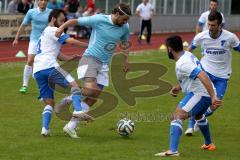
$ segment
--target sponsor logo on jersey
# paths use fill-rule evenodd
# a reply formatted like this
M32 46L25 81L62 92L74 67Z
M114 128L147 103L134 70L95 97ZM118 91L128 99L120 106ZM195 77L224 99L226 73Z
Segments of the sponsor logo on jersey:
M205 53L207 54L216 55L221 55L226 53L227 52L223 49L206 49Z

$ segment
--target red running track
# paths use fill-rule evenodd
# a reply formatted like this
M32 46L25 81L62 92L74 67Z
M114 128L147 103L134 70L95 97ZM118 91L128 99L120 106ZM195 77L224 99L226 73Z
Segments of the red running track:
M27 59L25 58L16 58L15 55L16 55L18 51L22 50L27 55L28 41L24 40L25 41L19 41L19 43L17 46L13 47L11 41L1 42L0 43L0 62L9 62L24 61ZM131 51L150 50L158 49L159 48L161 44L163 44L165 39L170 35L177 34L175 33L166 33L162 34L155 34L152 36L151 45L146 45L146 43L143 39L142 45L138 45L137 41L137 37L136 35L132 35L130 38L131 43L132 41L132 46L130 50ZM67 44L62 46L62 53L70 55L77 54L82 54L84 51L84 49L73 46ZM192 38L194 37L194 33L176 33L181 36L182 36L183 40L184 41L191 42ZM238 32L236 33L238 37L240 36L240 32ZM82 39L82 41L87 42L87 40Z

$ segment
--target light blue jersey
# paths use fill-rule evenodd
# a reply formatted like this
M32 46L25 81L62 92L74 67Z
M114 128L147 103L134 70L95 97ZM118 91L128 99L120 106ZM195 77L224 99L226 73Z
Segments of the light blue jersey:
M24 25L32 25L32 30L30 36L30 41L37 42L43 31L48 25L48 19L49 15L52 10L47 8L43 11L43 12L38 9L40 8L34 8L29 10L24 18L23 22L21 23Z
M92 28L92 31L90 39L89 45L84 54L86 56L92 56L99 60L104 64L108 64L113 54L116 47L117 42L122 41L128 41L129 35L129 25L127 24L120 26L114 24L111 19L111 15L103 15L99 14L101 15L97 15L86 17L82 17L78 19L78 24L82 26L88 26Z

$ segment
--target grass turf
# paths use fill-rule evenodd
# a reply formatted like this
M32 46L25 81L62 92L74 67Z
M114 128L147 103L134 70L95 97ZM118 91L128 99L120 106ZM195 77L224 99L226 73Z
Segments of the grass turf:
M66 136L62 133L62 129L66 122L59 119L54 115L51 124L52 137L48 138L44 138L40 136L41 122L41 115L43 107L43 103L37 100L38 92L36 82L32 79L30 83L29 92L25 95L20 94L18 90L21 84L22 70L25 63L1 63L0 70L1 75L0 80L1 87L0 94L0 125L0 159L3 160L61 160L68 159L97 160L114 159L118 160L125 159L137 160L146 159L161 159L153 156L155 153L168 149L169 141L169 121L166 117L175 110L177 104L183 96L181 93L176 99L167 94L151 98L137 98L137 104L133 107L129 107L118 95L113 88L112 84L106 90L118 97L119 101L118 106L115 110L99 118L93 123L85 125L80 124L78 133L81 139L72 139ZM182 136L179 149L181 156L175 159L188 160L203 160L207 159L228 160L235 160L239 159L240 141L238 137L240 132L239 123L239 99L240 92L239 88L240 76L239 67L240 55L234 52L233 55L233 72L224 100L224 104L213 116L209 117L212 138L218 149L214 152L204 151L200 149L203 139L200 133L196 133L193 137ZM144 63L149 62L159 63L167 67L169 71L160 78L173 84L176 83L173 61L169 61L165 53L158 51L152 51L130 55L130 62ZM113 128L114 128L121 115L126 112L134 119L139 121L135 122L136 129L133 135L129 138L124 138L118 135ZM135 115L141 115L142 117L151 116L152 113L158 113L162 117L156 121L148 121ZM60 94L56 94L57 101L61 99L64 95ZM184 126L186 127L186 121Z

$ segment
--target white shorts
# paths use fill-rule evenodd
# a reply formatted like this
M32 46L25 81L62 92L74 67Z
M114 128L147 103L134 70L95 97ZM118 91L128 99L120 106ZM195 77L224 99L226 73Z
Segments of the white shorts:
M34 42L30 41L29 44L28 51L28 55L36 55L37 53L37 42Z
M96 78L98 84L100 84L104 86L108 86L109 84L109 78L108 71L109 73L109 68L107 64L102 64L97 60L92 57L84 56L83 56L79 63L79 65L77 71L78 75L78 79L82 79L87 77Z

